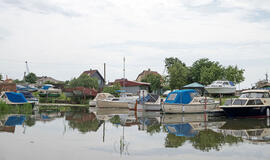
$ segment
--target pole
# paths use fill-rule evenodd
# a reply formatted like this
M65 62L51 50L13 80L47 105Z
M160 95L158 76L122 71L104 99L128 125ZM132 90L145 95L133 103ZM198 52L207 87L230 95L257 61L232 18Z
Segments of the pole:
M106 63L104 63L104 79L106 85Z

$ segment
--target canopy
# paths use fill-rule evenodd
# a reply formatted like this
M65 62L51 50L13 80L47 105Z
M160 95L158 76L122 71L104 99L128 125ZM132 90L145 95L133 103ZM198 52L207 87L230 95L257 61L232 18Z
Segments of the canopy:
M193 137L197 135L198 133L198 131L194 130L193 129L191 125L187 123L183 124L169 124L165 125L166 128L168 132L177 136Z
M26 118L25 116L19 116L15 115L17 116L9 116L6 122L5 121L5 126L9 126L22 125L23 121L24 122Z
M26 103L27 101L23 94L22 93L10 92L5 92L5 94L10 102L15 103Z
M192 89L187 89L183 90L177 90L170 92L165 101L165 103L178 104L187 104L191 102L193 98L192 95L192 94L199 93L196 90Z

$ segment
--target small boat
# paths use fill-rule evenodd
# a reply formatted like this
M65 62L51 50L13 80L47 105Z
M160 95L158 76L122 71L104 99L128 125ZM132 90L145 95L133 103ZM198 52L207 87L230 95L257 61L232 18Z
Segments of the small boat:
M96 105L97 100L103 100L116 98L111 94L109 93L98 93L94 99L89 101L89 102L90 107L95 107Z
M240 117L259 116L265 116L269 115L270 105L270 95L269 90L247 90L242 92L239 98L230 99L226 100L225 105L221 106L219 107L224 110L225 114L230 117Z
M10 92L2 92L0 96L0 100L7 104L25 104L29 102L27 100L22 93Z
M22 91L19 93L22 93L29 103L34 104L38 104L39 103L39 99L33 96L31 92L26 91Z
M147 97L141 98L136 102L130 103L129 102L129 106L128 104L130 110L135 110L137 107L137 111L160 111L161 109L161 105L162 105L160 96L154 94L150 94L150 93L145 96Z
M205 87L205 90L210 94L234 94L236 90L236 87L234 83L230 81L224 80L218 80L211 83L211 84Z
M97 107L106 108L128 108L128 103L134 103L138 98L138 96L133 96L133 94L129 93L124 93L118 98L113 98L101 100L97 100L96 105L97 103Z
M187 89L183 90L176 90L170 93L169 94L166 99L162 107L163 112L168 113L199 113L208 112L217 109L219 102L216 102L213 98L205 97L201 97L197 91L193 89Z
M40 90L39 95L41 97L60 97L61 91L61 89L54 88L54 86L50 84L48 84L44 85Z

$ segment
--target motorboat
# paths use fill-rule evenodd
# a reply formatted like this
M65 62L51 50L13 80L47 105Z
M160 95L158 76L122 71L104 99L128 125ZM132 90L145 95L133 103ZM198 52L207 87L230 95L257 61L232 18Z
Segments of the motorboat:
M109 93L98 93L94 99L89 101L90 108L91 107L95 107L97 103L96 104L97 100L103 100L116 98L111 94Z
M138 96L134 96L133 94L129 93L122 93L120 97L110 98L112 99L97 100L96 105L97 103L97 107L104 108L128 108L128 103L130 103L135 102L138 98Z
M59 97L61 93L61 89L56 88L55 89L53 85L49 84L44 84L46 85L43 85L41 89L39 91L39 96L42 97Z
M162 101L160 97L160 96L154 94L150 94L150 93L148 94L144 97L142 97L135 102L131 103L129 103L129 106L128 104L130 110L145 111L160 111L161 109Z
M7 104L25 104L29 102L27 100L22 93L10 92L2 92L0 96L0 101L1 101Z
M236 90L236 87L234 83L230 81L224 80L218 80L211 83L211 84L205 87L205 90L210 94L234 94Z
M168 113L200 113L212 111L218 109L219 103L219 102L214 100L213 98L207 97L201 97L199 93L196 90L192 89L187 89L183 90L176 90L170 93L169 94L166 99L162 107L163 112Z
M31 92L26 91L22 91L19 93L22 93L29 103L34 104L38 104L39 103L39 99L33 96Z
M270 94L269 90L248 90L241 92L240 98L228 99L227 99L224 105L219 107L224 110L225 114L230 117L238 117L257 116L265 116L269 115L270 105Z

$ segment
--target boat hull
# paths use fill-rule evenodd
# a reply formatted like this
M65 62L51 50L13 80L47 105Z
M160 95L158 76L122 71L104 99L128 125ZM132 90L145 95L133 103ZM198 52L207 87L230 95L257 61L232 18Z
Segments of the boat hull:
M150 103L142 104L130 103L129 102L128 107L130 110L135 110L135 106L137 105L137 111L160 111L161 109L161 104Z
M96 102L97 106L97 107L102 108L128 108L128 102L114 101L98 101Z
M267 116L267 107L270 111L270 106L258 106L254 107L221 107L224 111L227 116L230 117L252 117L256 116L263 117Z
M163 112L168 113L201 113L206 112L217 109L218 104L208 104L207 103L206 108L205 110L205 105L199 104L167 104L165 103L162 108Z
M228 88L222 87L223 88L219 87L221 88L217 87L205 87L206 91L211 94L234 94L236 90L236 88L233 88L227 87Z

